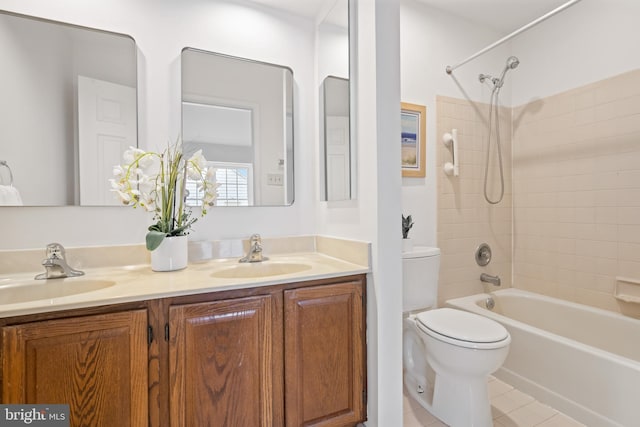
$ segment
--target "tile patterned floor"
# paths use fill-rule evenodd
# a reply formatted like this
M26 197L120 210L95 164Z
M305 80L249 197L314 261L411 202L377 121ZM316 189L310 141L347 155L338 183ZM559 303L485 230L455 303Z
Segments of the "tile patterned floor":
M491 376L488 385L493 417L494 427L585 427L584 425L548 406L538 402L532 397L521 392L509 385ZM406 391L403 399L404 411L404 427L448 427L432 415L407 395Z

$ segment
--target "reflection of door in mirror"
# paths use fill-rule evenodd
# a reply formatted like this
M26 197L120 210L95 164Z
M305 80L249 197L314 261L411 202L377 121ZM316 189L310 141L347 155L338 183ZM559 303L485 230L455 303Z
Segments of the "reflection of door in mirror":
M122 204L113 196L109 180L113 174L113 166L121 163L123 152L136 143L136 93L135 88L78 75L78 136L80 204L86 206L94 205L101 206Z
M277 206L288 205L293 202L293 125L292 117L293 89L293 75L289 68L188 48L182 51L182 136L184 151L188 154L201 149L204 156L217 169L216 178L219 185L216 206ZM189 203L198 206L197 188L190 188Z
M350 199L350 167L351 161L350 157L349 130L349 80L328 76L323 83L324 131L325 183L325 200L329 201L346 200Z
M109 93L110 88L128 87L134 94L127 107L129 118L127 142L119 146L137 145L136 102L137 66L135 41L129 36L0 11L0 50L3 60L0 70L0 110L4 119L0 128L0 151L2 158L11 164L15 185L19 190L25 206L77 205L86 202L93 205L108 204L114 196L111 192L103 193L113 165L121 163L121 155L115 153L116 145L111 141L102 141L104 153L94 153L94 156L104 156L103 167L114 160L103 177L89 173L98 171L95 162L80 172L79 163L83 145L79 121L87 115L78 109L82 94L78 93L80 76L116 84L104 87L102 100L111 100L115 93ZM90 192L102 192L93 196L79 194L86 185L78 181L90 175ZM110 103L102 113L112 118L120 106Z

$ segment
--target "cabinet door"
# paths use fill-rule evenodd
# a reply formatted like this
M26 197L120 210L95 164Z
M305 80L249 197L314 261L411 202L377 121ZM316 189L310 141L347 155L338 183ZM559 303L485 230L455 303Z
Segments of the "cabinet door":
M176 306L170 307L170 407L171 425L188 427L195 426L272 426L274 413L273 338L272 297L267 295Z
M285 291L284 302L285 310L285 417L287 426L344 426L353 425L365 419L364 396L365 382L364 333L364 316L361 281L341 284L312 287Z
M118 313L36 322L3 328L3 403L56 404L70 404L70 425L75 426L146 426L148 422L148 386L147 317L146 309Z

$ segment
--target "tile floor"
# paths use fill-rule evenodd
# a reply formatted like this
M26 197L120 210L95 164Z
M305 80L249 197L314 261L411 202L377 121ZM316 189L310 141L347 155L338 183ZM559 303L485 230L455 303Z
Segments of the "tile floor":
M548 406L537 401L532 397L521 392L509 385L491 376L488 384L489 390L489 395L492 407L494 427L585 427L584 425ZM406 390L403 399L404 427L445 427L447 426L432 415L407 395Z

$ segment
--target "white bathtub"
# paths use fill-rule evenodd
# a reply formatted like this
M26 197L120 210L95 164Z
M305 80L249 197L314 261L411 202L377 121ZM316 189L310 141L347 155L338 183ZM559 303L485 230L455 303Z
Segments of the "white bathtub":
M627 317L615 313L516 289L504 289L492 293L448 300L446 305L480 314L502 323L508 330L512 339L509 354L503 367L494 375L524 392L587 425L596 427L613 426L635 427L640 425L640 320ZM494 311L487 310L485 300L491 296L495 300Z

